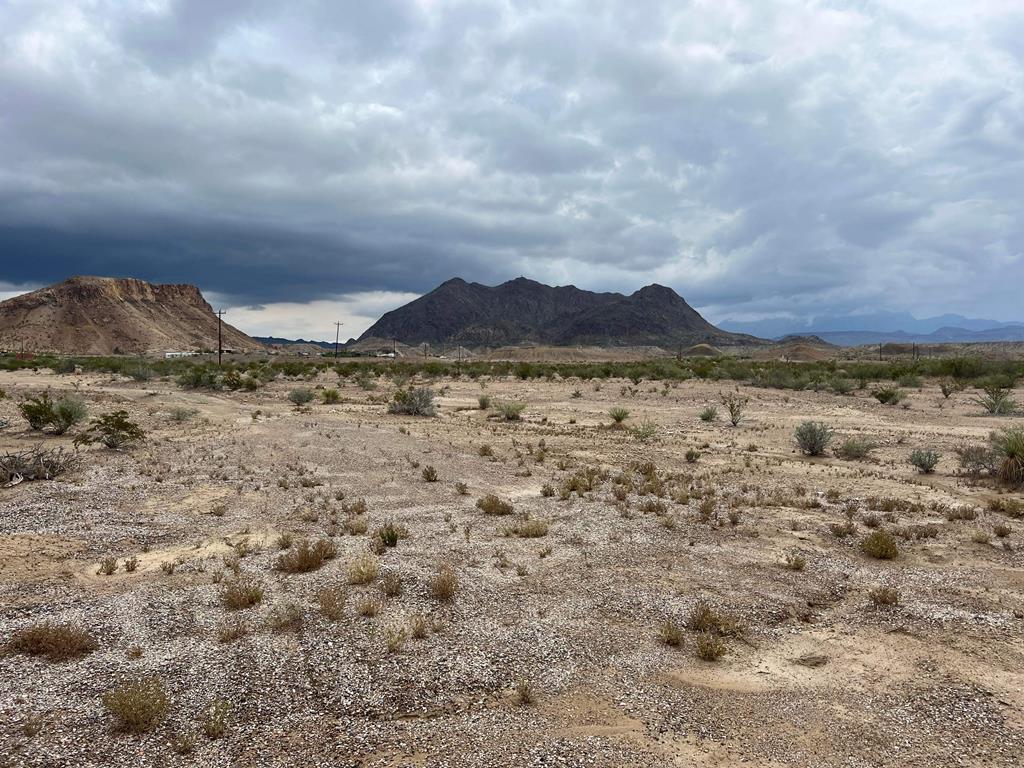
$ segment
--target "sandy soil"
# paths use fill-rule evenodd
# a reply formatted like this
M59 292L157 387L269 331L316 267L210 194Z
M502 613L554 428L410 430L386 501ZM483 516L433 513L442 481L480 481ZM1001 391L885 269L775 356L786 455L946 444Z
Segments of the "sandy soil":
M368 392L331 374L307 383L280 380L255 393L183 392L171 382L0 372L0 415L13 425L0 433L0 451L71 442L26 430L15 402L42 389L79 392L93 414L124 407L149 433L135 450L83 449L79 467L67 476L0 489L0 643L21 627L46 620L76 623L93 631L100 648L76 660L54 663L24 655L0 655L0 766L308 766L1018 766L1024 751L1024 522L987 510L997 489L960 478L953 449L1015 419L983 417L967 391L944 400L933 382L911 393L907 408L880 405L863 390L850 395L739 388L750 400L740 426L698 420L697 413L735 383L602 381L438 380L440 411L434 419L388 415L389 381ZM106 690L140 675L158 675L172 699L169 711L154 733L120 734L100 698ZM330 621L318 610L317 591L341 583L388 519L409 533L379 557L381 576L367 585L349 585L342 620ZM727 653L714 663L696 657L697 633L686 629L678 648L659 640L666 619L682 625L700 600L735 619L743 629L724 638ZM869 460L807 459L794 448L793 429L804 419L826 420L841 436L864 436L878 444ZM281 533L300 539L332 537L339 555L309 574L275 571ZM891 532L933 523L934 537L899 539L900 556L891 562L869 559L858 548L873 518ZM228 614L219 599L235 570L265 586L261 604ZM285 395L297 386L338 386L343 401L296 410ZM480 394L528 402L521 422L501 422L475 407ZM202 733L202 712L215 698L230 703L228 731L215 740ZM451 603L434 598L427 584L442 563L452 566L461 583ZM658 430L647 442L610 425L609 408L628 407L627 426L651 421ZM943 454L936 473L921 476L905 459L917 447L934 448ZM560 499L563 482L589 468L608 473L588 490ZM512 502L512 517L486 516L474 503L489 492ZM273 629L267 619L285 605L299 606L302 628ZM424 616L430 629L391 653L387 641ZM540 539L506 533L526 516L550 523ZM358 499L366 502L368 532L349 535L344 527ZM899 605L876 608L868 593L881 584L898 589ZM218 628L238 618L249 633L221 643ZM401 577L401 594L385 597L380 584L388 573ZM829 529L853 515L856 533L839 539ZM948 521L946 511L963 506L977 510L976 519ZM107 555L119 559L113 576L96 573ZM370 597L380 605L374 618L356 611ZM186 422L170 418L174 407L196 409ZM786 568L786 555L805 558L803 571ZM530 688L534 702L519 702L519 682ZM1010 534L979 541L998 524ZM426 466L437 468L438 482L424 481Z

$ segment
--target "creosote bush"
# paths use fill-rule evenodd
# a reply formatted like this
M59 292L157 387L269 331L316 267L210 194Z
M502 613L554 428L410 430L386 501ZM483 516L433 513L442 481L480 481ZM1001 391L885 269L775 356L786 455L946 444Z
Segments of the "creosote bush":
M876 530L866 537L861 543L860 548L864 553L873 558L887 560L895 559L899 553L898 547L895 538L887 532L882 530Z
M97 649L99 644L88 631L69 623L55 623L45 622L28 626L16 631L5 645L5 652L13 654L22 654L45 657L48 661L57 662L81 657Z
M314 399L314 392L308 388L297 388L290 391L287 396L289 401L291 401L295 406L300 407L309 403Z
M117 450L142 440L145 434L139 425L130 420L126 411L118 410L93 419L86 431L76 436L74 443L78 445L100 443L110 449Z
M479 499L478 499L475 506L486 514L493 515L509 515L513 513L513 506L508 502L504 501L492 494L489 494Z
M724 641L718 636L709 632L702 632L697 637L695 646L696 654L700 659L707 661L714 661L720 658L726 651L726 646Z
M798 447L803 454L810 456L822 456L831 440L833 435L831 428L823 422L805 421L796 428L795 437Z
M153 730L161 722L170 706L170 701L159 678L155 677L145 677L129 681L103 694L102 699L103 706L114 716L119 729L131 733L145 733Z
M389 413L429 417L436 415L435 394L432 389L426 387L414 388L398 389L393 395L388 407Z

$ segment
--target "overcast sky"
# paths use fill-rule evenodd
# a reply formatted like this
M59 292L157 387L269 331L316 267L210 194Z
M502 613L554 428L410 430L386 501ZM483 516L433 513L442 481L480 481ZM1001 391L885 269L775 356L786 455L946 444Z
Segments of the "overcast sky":
M1024 2L1017 0L744 1L540 0L525 2L422 0L0 0L0 291L12 292L79 274L129 275L162 282L195 282L246 331L332 338L335 318L354 336L380 313L455 276L490 284L521 275L549 283L628 292L655 281L673 287L714 321L784 315L811 316L885 309L924 315L954 312L1003 320L1023 319L1024 237Z

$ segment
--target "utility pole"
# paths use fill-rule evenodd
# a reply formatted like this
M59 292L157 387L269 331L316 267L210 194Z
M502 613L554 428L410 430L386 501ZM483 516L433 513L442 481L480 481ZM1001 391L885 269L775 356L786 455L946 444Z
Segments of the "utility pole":
M222 342L222 317L225 312L223 309L217 310L218 320L218 366L222 365L222 355L223 351Z
M337 359L338 355L339 340L340 334L340 328L343 323L339 322L335 322L336 328L336 339L334 349L334 358Z

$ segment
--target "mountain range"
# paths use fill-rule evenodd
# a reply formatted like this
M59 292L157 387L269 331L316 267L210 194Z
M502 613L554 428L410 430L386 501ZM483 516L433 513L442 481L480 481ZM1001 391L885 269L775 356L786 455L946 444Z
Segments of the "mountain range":
M396 339L406 344L458 344L470 347L494 347L527 343L557 346L660 346L670 349L702 343L718 346L759 345L767 343L752 336L723 331L707 321L672 289L654 283L629 295L591 292L571 286L554 287L521 277L492 287L453 278L415 300L384 315L358 338Z
M1024 324L967 317L956 314L948 314L918 319L907 313L878 312L862 314L830 317L817 317L808 323L788 318L772 318L754 321L738 321L726 320L719 324L723 329L777 339L792 335L815 335L833 344L848 346L894 342L941 343L954 343L1012 341L1024 340Z

